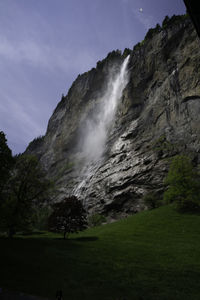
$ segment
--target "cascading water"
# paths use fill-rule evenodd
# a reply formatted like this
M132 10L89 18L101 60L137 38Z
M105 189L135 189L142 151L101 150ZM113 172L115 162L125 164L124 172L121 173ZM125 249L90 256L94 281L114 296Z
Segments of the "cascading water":
M80 197L84 188L95 172L100 165L103 154L105 150L106 142L109 130L114 120L117 108L118 103L122 96L123 91L128 82L128 72L127 68L129 59L128 55L122 64L122 65L117 75L109 80L108 85L106 91L100 101L100 105L95 120L88 120L87 123L86 129L84 133L84 140L82 146L82 156L84 160L84 166L80 175L80 179L79 183L74 190L74 194L78 197Z

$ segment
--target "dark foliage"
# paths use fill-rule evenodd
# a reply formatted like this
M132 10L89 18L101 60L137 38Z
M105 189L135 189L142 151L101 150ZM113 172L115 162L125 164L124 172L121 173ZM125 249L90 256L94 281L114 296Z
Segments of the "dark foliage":
M161 31L161 28L159 24L157 24L155 28L150 28L147 33L145 37L145 41L147 39L151 39L155 33L157 33Z
M113 52L109 52L106 58L106 59L111 58L120 57L121 55L121 51L118 49L116 50L111 51Z
M12 153L7 144L7 140L5 135L4 132L0 131L0 197L5 184L7 181L9 177L10 171L14 163L14 160L12 156Z
M146 41L152 39L154 35L162 31L163 30L165 30L170 27L178 24L182 22L187 19L188 19L188 14L184 14L186 15L177 15L179 16L173 15L170 19L169 16L166 16L162 23L162 26L159 25L161 24L156 24L156 27L154 28L150 28L146 34L146 35L143 41L138 43L134 46L133 50L136 51L140 50L140 48L144 45Z
M154 209L159 207L160 205L161 207L161 202L157 194L153 192L151 192L147 193L143 198L143 201L145 205L146 205L148 209Z
M177 210L182 211L199 211L200 207L200 177L197 171L194 167L189 157L182 155L178 155L173 158L168 174L164 183L168 186L166 191L164 194L164 201L167 203L174 203Z
M42 170L36 157L31 155L21 155L16 158L16 162L13 168L9 178L5 186L5 191L2 203L1 210L1 215L0 226L2 230L7 231L9 236L12 237L15 232L23 230L28 230L33 223L33 219L36 207L41 203L47 200L48 194L47 192L51 191L52 183L45 178L45 174Z
M70 233L77 233L77 232L85 229L87 224L86 219L86 212L81 202L74 195L63 200L62 202L56 203L53 206L53 211L48 220L48 227L50 231L55 232L62 232L64 235L64 240L68 235Z
M105 63L108 59L112 59L121 57L121 51L117 49L118 50L113 50L113 51L108 53L107 57L102 60L97 62L96 68L100 70L101 69L102 69Z
M39 230L48 230L48 219L51 213L52 213L51 206L50 208L49 204L45 204L35 209L34 218L34 224L33 222L34 229Z
M44 140L44 136L40 135L42 136L39 136L29 143L28 148L28 150L32 151L41 146Z
M92 214L94 215L90 215L88 218L88 223L90 227L93 227L102 225L102 223L106 222L106 220L105 216L104 216L100 214Z
M168 25L170 19L169 16L165 16L165 17L162 23L162 28L166 28Z
M185 15L173 15L170 19L167 15L165 18L162 23L162 28L165 29L168 27L173 26L180 23L181 22L189 18L189 15L187 14L183 14Z
M124 59L126 57L132 53L132 50L128 48L125 48L123 54Z

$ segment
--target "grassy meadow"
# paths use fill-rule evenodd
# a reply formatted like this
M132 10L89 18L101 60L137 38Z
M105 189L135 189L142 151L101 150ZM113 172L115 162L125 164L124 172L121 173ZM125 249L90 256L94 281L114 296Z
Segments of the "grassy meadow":
M68 240L63 240L61 235L44 232L40 232L27 236L17 236L13 239L0 238L0 287L15 291L20 291L25 293L47 297L55 299L56 290L62 289L64 300L105 300L123 300L132 299L158 300L166 299L195 300L200 299L200 215L179 214L170 205L150 211L145 211L117 222L89 229L79 234L72 234Z

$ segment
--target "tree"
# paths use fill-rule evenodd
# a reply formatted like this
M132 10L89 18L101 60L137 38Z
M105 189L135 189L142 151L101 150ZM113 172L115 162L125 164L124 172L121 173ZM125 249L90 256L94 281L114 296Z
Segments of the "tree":
M34 224L33 224L35 229L40 230L48 230L48 219L50 215L52 212L52 210L49 204L50 203L44 203L44 205L41 205L37 208L36 209L34 213Z
M88 223L90 227L93 227L102 225L102 223L106 222L106 220L105 216L101 215L101 214L96 213L91 215L88 218Z
M166 28L170 20L169 16L168 15L166 16L165 17L162 23L162 28Z
M178 210L183 211L192 210L196 210L200 208L200 178L198 173L193 166L191 160L187 156L179 155L174 157L170 166L170 168L167 176L165 182L169 186L164 194L164 200L166 203L170 203L174 202Z
M86 212L81 202L75 196L71 196L58 203L55 203L52 208L53 208L53 211L49 218L48 223L48 227L50 231L55 232L62 232L64 235L64 240L68 235L70 233L77 233L77 232L85 229L87 224L86 219Z
M45 175L36 157L32 155L19 155L16 162L9 179L6 184L5 192L6 191L3 201L2 207L0 224L1 228L8 232L9 237L12 237L17 230L21 230L28 229L33 222L33 217L35 209L41 202L43 203L45 199L47 199L47 194L52 186L51 182L45 178Z
M158 196L155 192L148 192L150 193L145 194L143 198L143 201L145 205L146 205L148 209L153 209L157 208L161 205L160 200Z
M9 177L10 171L13 165L14 161L13 156L12 158L12 153L10 149L7 144L7 140L5 135L3 131L0 131L0 197L1 199L1 194L3 190L4 186L7 181Z

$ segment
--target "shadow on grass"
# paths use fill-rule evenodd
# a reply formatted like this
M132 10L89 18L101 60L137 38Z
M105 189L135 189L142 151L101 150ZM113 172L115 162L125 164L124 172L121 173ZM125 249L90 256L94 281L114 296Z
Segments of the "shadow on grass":
M40 235L42 235L46 233L45 231L33 231L31 232L26 232L20 233L20 235L25 236Z
M84 237L71 238L71 240L75 241L86 242L91 241L95 241L99 239L98 237L94 236L86 237L88 236Z
M86 242L95 241L99 239L98 237L92 236L90 237L69 237L65 239L63 237L59 237L53 238L51 239L55 241L57 240L66 242L70 243L71 242L77 242L75 241L82 242Z

